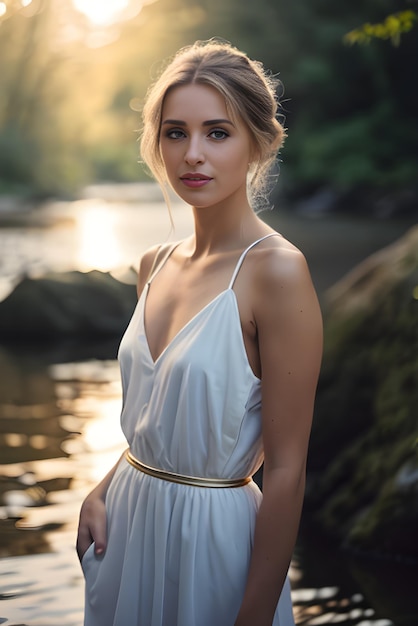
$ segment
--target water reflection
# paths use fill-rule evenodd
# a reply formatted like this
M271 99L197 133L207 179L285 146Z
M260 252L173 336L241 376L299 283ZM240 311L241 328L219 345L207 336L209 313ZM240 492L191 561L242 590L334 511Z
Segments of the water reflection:
M189 235L192 229L192 216L189 207L173 198L172 209L175 220L175 231L171 231L168 210L156 185L148 184L132 185L113 185L87 188L83 199L71 202L57 201L47 202L34 210L2 212L0 218L0 300L4 298L24 275L35 277L50 271L88 270L99 269L106 271L138 264L141 254L153 244L172 239L180 239Z
M61 408L65 412L64 422L68 427L80 429L81 436L63 441L63 449L74 458L87 456L88 460L88 478L89 482L95 483L103 477L114 463L118 455L114 452L126 446L120 427L119 418L121 407L121 388L118 364L113 360L102 361L93 359L83 362L54 364L50 368L50 374L54 381Z
M0 455L3 463L18 463L64 456L61 446L63 441L70 433L61 426L59 420L60 411L58 406L53 382L46 368L41 365L28 354L24 359L18 357L10 351L5 349L0 349L0 417L2 426L0 436Z
M76 518L76 507L72 506L70 519L67 512L69 504L81 498L80 493L84 491L108 470L119 453L118 448L122 446L122 436L118 427L121 397L118 366L114 360L105 361L91 360L78 363L50 364L47 351L42 360L33 357L33 352L17 354L3 346L0 350L0 450L2 464L0 480L0 556L9 556L50 551L47 533L69 524L74 526Z
M121 245L121 241L117 238L115 229L117 222L117 213L105 205L100 206L94 205L89 205L79 212L77 225L79 233L78 242L79 240L78 262L81 267L94 268L104 271L108 271L116 267L122 266L125 259Z
M378 560L350 553L340 549L329 537L318 531L308 518L303 517L300 532L300 538L294 556L293 567L296 572L297 588L294 594L299 625L316 626L322 624L341 624L345 626L418 626L418 598L416 592L418 577L418 565L407 565L391 561Z

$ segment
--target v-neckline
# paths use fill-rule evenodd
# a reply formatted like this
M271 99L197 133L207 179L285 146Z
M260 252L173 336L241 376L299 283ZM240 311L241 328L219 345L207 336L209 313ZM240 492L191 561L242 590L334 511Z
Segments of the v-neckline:
M149 281L145 287L142 297L143 297L142 314L142 327L147 351L153 365L156 366L170 348L176 341L188 328L191 324L220 299L227 293L231 292L236 300L235 292L230 286L221 291L215 296L195 314L178 330L156 358L153 356L148 339L145 321L145 317L146 303L149 291L150 283Z
M153 357L147 335L145 320L145 316L147 300L151 283L154 277L165 264L168 259L179 244L174 245L169 251L167 255L157 267L147 283L142 293L143 302L142 311L142 327L148 354L153 365L155 367L173 344L188 328L191 324L211 306L218 301L227 293L231 292L234 298L235 306L239 317L238 302L233 287L236 277L247 254L252 248L262 241L273 236L282 236L277 233L273 232L262 237L251 243L240 255L235 266L229 285L214 297L202 308L187 321L176 333L156 358Z

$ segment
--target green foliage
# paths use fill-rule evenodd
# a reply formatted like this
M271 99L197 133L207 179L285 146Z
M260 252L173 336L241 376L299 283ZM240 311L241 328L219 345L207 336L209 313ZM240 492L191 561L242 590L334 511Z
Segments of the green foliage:
M418 17L416 11L408 10L389 15L384 21L375 24L365 23L360 27L349 32L344 36L344 41L349 44L368 44L374 39L379 39L386 40L390 39L393 45L399 46L402 34L409 32L414 27Z
M130 146L118 145L114 146L106 144L98 144L94 146L90 153L89 157L95 172L95 178L100 181L105 181L130 182L134 180L149 180L138 162L138 157L135 144Z

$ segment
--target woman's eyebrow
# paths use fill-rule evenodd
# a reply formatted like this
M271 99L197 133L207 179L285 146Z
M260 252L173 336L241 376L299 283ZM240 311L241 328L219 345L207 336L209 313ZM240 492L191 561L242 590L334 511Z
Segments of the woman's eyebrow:
M228 124L232 126L233 126L233 124L230 120L226 119L213 119L215 120L210 120L203 122L203 125L206 126L211 126L219 124Z
M204 126L211 126L221 124L228 124L232 126L234 126L232 122L230 120L221 118L219 119L209 120L202 122L203 127ZM185 121L172 119L166 119L168 120L163 120L162 125L170 125L183 126L187 126L187 123Z

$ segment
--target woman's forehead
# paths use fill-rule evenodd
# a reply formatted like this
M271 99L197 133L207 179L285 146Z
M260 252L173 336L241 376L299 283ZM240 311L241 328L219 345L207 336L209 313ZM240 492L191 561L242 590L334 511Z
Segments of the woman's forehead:
M186 117L190 119L200 118L203 120L227 120L237 127L246 126L243 120L239 114L231 104L217 88L211 85L196 83L189 83L191 84L174 86L170 89L164 98L161 117L162 121L167 117L182 120Z
M163 112L170 110L176 110L185 114L193 112L196 113L205 111L216 110L227 114L227 108L225 98L215 87L193 83L192 84L176 86L170 89L165 98L163 104Z

